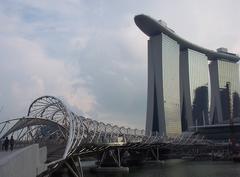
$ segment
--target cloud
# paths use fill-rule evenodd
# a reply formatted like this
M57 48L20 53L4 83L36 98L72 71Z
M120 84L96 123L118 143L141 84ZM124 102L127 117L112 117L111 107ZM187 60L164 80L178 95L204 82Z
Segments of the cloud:
M142 13L148 14L157 19L162 19L166 21L169 27L181 36L199 45L212 49L222 46L228 47L230 51L239 52L240 43L237 39L239 26L236 22L240 17L240 13L237 9L239 2L224 0L220 2L216 0L199 2L188 0L177 1L157 0L142 2L135 0L131 1L93 1L71 0L62 1L56 0L48 0L34 1L30 0L16 1L9 0L1 2L0 11L0 51L1 55L0 62L0 107L4 104L4 109L0 114L0 119L6 119L24 114L31 101L37 97L47 94L57 96L64 100L74 111L101 121L108 122L140 128L144 127L145 123L147 88L147 36L140 31L135 25L133 19L135 15Z
M84 50L79 49L77 45L76 48L74 57L77 59L80 71L80 77L87 81L88 88L91 89L95 96L97 104L95 110L94 118L100 120L107 122L119 123L122 125L131 125L134 127L143 127L145 121L146 101L146 50L137 50L138 47L143 49L146 45L146 40L143 44L144 37L139 39L135 33L138 33L137 28L133 25L129 26L126 22L126 27L123 27L116 30L100 30L93 36L89 35L87 42L84 42Z
M0 35L0 51L1 55L0 66L1 73L0 78L3 89L1 89L0 102L5 107L4 116L22 116L26 110L31 101L36 98L43 95L53 95L62 98L73 108L80 112L84 115L88 115L88 112L91 112L96 103L94 97L90 92L91 92L85 85L85 81L80 78L73 78L74 74L78 72L78 68L68 64L62 60L55 58L49 56L41 45L35 41L26 38L17 32L19 21L15 22L14 20L10 31L11 35Z
M5 15L8 13L0 13L1 21L10 24L0 30L6 31L4 35L0 35L0 50L4 59L0 61L1 67L1 72L9 74L8 78L0 78L4 81L5 85L1 99L0 105L5 105L4 114L7 118L24 114L31 101L36 98L43 95L53 95L59 97L65 101L69 107L79 114L106 122L110 122L122 125L135 125L132 127L143 127L143 122L145 115L145 101L146 97L139 94L143 91L146 92L146 77L140 78L146 73L146 51L143 55L137 49L138 47L145 48L141 44L145 37L137 38L137 34L141 33L134 25L124 18L124 25L120 27L113 26L107 29L101 26L97 30L92 26L86 26L77 30L75 29L80 23L75 26L70 22L66 21L66 16L62 20L64 23L47 19L43 21L38 18L29 20L19 14L26 13L29 9L24 12L18 9L15 15ZM47 11L51 10L41 4L30 4L21 6L30 6L39 10ZM137 47L132 40L138 41ZM69 24L67 28L64 28L64 24ZM13 66L8 64L13 62ZM143 121L136 121L138 119Z

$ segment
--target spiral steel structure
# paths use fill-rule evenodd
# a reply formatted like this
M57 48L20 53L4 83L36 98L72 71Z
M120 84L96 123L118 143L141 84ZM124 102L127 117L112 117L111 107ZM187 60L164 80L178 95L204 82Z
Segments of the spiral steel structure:
M21 144L28 143L38 143L41 145L46 145L48 148L48 152L55 151L53 144L58 144L58 153L61 152L58 159L49 160L49 163L60 159L64 159L71 155L79 146L83 146L83 144L112 144L122 142L120 143L139 142L148 139L144 136L146 131L142 130L120 127L116 125L107 124L92 119L77 115L67 108L63 102L57 98L52 96L43 96L33 101L28 110L27 116L25 117L10 120L0 123L0 134L1 138L11 135L16 139L16 143L21 142Z
M203 144L208 142L203 141L202 137L198 137L190 135L182 135L178 137L170 138L162 137L157 134L146 136L145 131L143 130L133 129L101 122L78 115L69 110L63 102L57 98L52 96L43 96L33 101L28 110L27 116L2 122L0 124L0 138L4 138L8 136L13 136L15 140L15 146L23 147L31 144L38 143L40 147L45 146L47 147L47 161L46 163L50 171L55 169L61 165L66 159L70 159L73 157L108 150L108 148L117 147L128 149L148 149L157 144L157 146L166 148L171 147L173 148L182 144L196 144L200 143Z

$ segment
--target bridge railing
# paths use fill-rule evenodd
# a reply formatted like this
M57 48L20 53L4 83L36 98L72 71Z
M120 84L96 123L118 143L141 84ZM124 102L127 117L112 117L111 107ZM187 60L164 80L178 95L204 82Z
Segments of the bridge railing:
M125 143L132 142L139 142L146 139L144 130L132 129L104 123L92 119L77 115L67 108L63 102L56 97L48 96L43 96L33 101L28 110L27 116L20 118L10 120L0 123L0 138L8 136L14 136L15 142L26 142L26 141L44 144L43 142L47 142L52 141L52 143L59 143L57 142L65 143L65 149L62 155L62 158L65 158L73 153L81 144L85 144L89 143L98 144L113 143L121 141Z
M168 144L169 143L175 144L188 143L194 143L199 142L199 139L194 139L194 137L185 137L181 136L173 138L169 138L159 135L158 133L152 134L151 133L146 136L146 132L143 130L127 128L98 121L78 115L69 110L63 102L56 97L48 96L43 96L33 101L28 110L27 116L7 121L0 123L0 138L8 136L14 136L15 141L23 144L26 142L38 143L43 146L43 145L47 146L48 150L51 150L52 154L58 154L58 157L50 162L48 163L52 164L68 157L75 152L78 147L88 144L93 144L98 145L110 143L117 143L121 142L123 144L135 143L134 147L138 147L151 144L162 143ZM58 148L54 148L53 144L62 145Z

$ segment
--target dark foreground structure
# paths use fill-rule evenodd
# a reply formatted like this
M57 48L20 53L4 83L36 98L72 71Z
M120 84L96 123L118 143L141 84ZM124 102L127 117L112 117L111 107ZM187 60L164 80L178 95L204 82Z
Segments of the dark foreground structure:
M240 101L239 96L240 92L239 77L239 67L238 62L240 58L236 54L230 53L224 48L220 48L215 51L204 48L187 41L179 36L162 21L157 21L146 15L139 15L135 17L135 24L149 37L148 44L148 94L146 126L146 133L151 134L151 133L169 136L175 136L183 132L195 130L196 129L191 127L199 127L200 132L213 132L219 130L223 131L225 130L221 124L231 124L240 117ZM221 136L220 134L215 136Z
M218 142L230 143L234 137L234 139L237 142L235 143L240 143L240 123L235 123L234 125L228 124L209 125L205 126L193 127L190 129L195 132L195 135L199 135L204 136L204 138Z

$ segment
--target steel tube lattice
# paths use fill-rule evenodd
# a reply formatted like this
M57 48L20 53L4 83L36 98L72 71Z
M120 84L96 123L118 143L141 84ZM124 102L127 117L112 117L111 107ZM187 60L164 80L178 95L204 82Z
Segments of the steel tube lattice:
M0 123L0 136L5 137L10 135L14 135L16 142L20 142L31 143L35 142L49 145L49 149L51 144L60 144L63 150L62 149L61 159L64 159L71 155L77 148L83 144L107 144L116 143L120 141L123 143L135 142L139 142L145 139L145 131L143 130L132 129L104 123L88 118L83 117L76 114L69 110L63 102L57 98L52 96L43 96L33 101L28 110L28 113L26 117L11 120Z
M133 129L115 125L108 124L101 122L75 114L69 109L66 106L62 101L55 97L51 96L43 96L33 101L28 110L27 116L2 122L0 125L0 137L4 138L7 136L13 136L16 141L16 146L25 146L30 144L37 143L41 146L46 146L48 153L48 165L50 166L69 157L74 153L84 153L93 152L96 148L100 146L104 149L110 146L118 145L124 145L129 148L136 148L150 147L151 145L158 144L166 147L169 146L185 144L202 144L206 143L203 138L190 135L182 135L172 138L168 138L160 136L156 133L153 135L146 136L144 130ZM91 149L88 148L90 144Z

